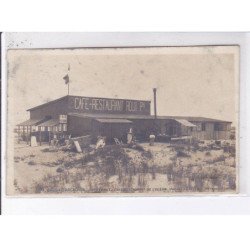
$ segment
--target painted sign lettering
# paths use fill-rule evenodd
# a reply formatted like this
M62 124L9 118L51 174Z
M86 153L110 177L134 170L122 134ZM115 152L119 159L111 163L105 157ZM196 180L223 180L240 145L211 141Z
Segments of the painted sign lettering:
M72 97L71 103L71 107L74 111L79 112L85 112L90 113L88 112L97 113L118 113L125 114L123 113L144 114L150 114L150 101L129 100L115 99L102 98L82 97Z

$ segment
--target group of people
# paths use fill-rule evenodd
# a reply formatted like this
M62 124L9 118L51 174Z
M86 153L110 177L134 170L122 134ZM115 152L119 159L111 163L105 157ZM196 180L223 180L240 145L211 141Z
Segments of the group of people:
M50 145L53 146L61 145L63 144L71 138L71 135L59 134L53 134L53 138L50 139Z
M114 138L114 140L117 145L121 145L126 139L126 143L124 144L131 145L135 143L135 137L133 133L133 129L131 128L130 127L126 135L126 138L123 138L120 142L118 138ZM96 149L101 148L102 148L106 145L106 141L108 139L104 136L100 136L97 138ZM149 136L149 137L150 146L154 146L155 136L152 132Z
M127 134L127 144L129 145L134 143L135 142L135 138L133 134L133 130L134 129L130 128ZM155 137L154 133L150 133L149 138L150 146L153 146L154 144L154 143L156 136Z

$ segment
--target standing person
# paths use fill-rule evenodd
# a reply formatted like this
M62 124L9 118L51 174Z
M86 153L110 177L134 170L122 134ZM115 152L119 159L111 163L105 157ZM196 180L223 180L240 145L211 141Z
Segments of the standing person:
M132 144L133 137L133 133L132 128L130 128L128 133L127 136L127 144Z
M155 137L156 136L152 133L150 133L149 138L150 144L148 145L153 146L154 145Z
M58 143L57 134L54 133L53 136L53 146L56 146Z
M96 149L103 148L106 144L106 137L103 137L99 136L97 140L96 147Z

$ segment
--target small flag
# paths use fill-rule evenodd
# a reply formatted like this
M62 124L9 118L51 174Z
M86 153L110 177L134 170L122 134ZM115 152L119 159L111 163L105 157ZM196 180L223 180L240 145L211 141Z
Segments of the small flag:
M69 82L69 75L68 74L64 76L63 79L65 80L65 84L68 84Z
M69 82L69 74L70 68L70 64L68 64L68 74L63 77L64 81L65 79L65 84L68 84Z

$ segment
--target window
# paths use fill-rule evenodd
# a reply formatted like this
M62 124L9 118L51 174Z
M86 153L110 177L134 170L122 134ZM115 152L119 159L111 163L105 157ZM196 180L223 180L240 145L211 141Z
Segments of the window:
M201 127L203 132L204 131L206 130L206 124L204 123L203 122Z
M62 123L67 123L67 115L59 115L59 122Z
M58 127L56 126L54 126L53 129L54 132L57 132L58 131Z
M197 123L196 126L197 126L196 129L197 131L201 131L202 129L201 123Z
M63 126L63 131L67 131L67 124L62 124Z
M61 132L62 130L62 124L59 124L58 131Z
M225 130L223 124L219 123L215 123L214 126L214 130L217 131L221 131Z

